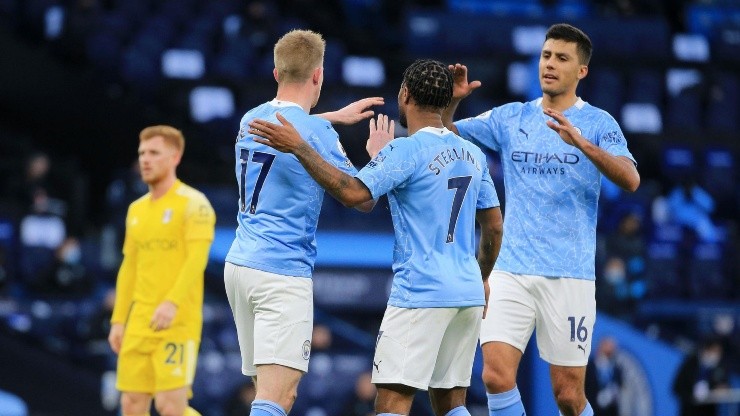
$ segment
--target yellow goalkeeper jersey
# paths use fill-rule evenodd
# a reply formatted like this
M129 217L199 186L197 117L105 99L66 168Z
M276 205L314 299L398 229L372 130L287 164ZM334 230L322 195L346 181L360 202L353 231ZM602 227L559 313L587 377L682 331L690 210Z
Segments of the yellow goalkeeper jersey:
M200 340L201 335L204 276L210 245L214 237L215 213L207 198L199 191L177 180L167 193L156 200L152 200L150 192L129 205L126 222L126 234L123 248L124 260L118 275L115 306L111 323L125 323L125 334L161 337L176 333ZM178 306L176 315L169 329L156 332L150 328L150 321L157 306L165 300L170 300Z

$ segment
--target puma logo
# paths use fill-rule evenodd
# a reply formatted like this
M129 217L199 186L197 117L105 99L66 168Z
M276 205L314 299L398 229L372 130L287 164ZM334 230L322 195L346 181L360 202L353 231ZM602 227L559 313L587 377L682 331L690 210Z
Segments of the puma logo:
M383 361L381 360L376 363L373 360L373 364L377 372L378 371L379 373L379 364Z
M526 138L527 140L528 138L528 133L522 129L520 127L519 132L520 132L524 134Z
M582 345L577 345L577 348L583 351L584 355L585 355L586 350L585 349Z

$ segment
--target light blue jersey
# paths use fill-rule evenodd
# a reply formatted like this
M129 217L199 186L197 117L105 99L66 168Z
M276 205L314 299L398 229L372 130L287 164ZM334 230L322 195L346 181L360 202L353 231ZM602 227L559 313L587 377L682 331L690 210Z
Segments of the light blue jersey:
M315 233L325 191L307 172L294 155L280 152L252 140L252 136L247 133L250 121L256 118L278 123L275 113L279 112L293 124L303 138L326 160L347 174L355 175L357 171L347 157L339 141L339 136L328 121L308 114L298 104L274 100L248 111L242 119L235 147L236 153L236 174L239 191L238 225L235 239L225 260L237 265L288 276L311 277L316 255Z
M499 206L499 201L488 170L484 153L477 147L445 129L426 127L409 137L395 139L383 148L379 153L357 176L368 188L374 198L388 193L395 233L394 261L393 265L394 279L388 304L395 307L413 308L483 306L485 302L480 269L475 257L475 210Z
M455 125L463 137L487 147L499 153L502 161L506 198L504 229L502 247L494 269L517 273L594 280L597 210L601 179L601 173L591 161L578 149L566 143L545 124L549 117L544 114L540 99L524 103L512 103L497 107L476 117L457 121ZM626 157L634 161L621 130L616 121L607 113L579 99L574 105L563 113L586 139L613 155Z

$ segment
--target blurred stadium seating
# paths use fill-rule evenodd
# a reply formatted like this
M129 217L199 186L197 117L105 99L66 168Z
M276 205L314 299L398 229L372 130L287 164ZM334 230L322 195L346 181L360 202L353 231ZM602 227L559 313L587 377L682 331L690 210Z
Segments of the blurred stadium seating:
M631 265L636 284L616 302L631 302L628 314L618 313L634 329L681 348L715 331L713 318L729 315L735 324L723 333L735 354L732 371L740 372L740 254L738 241L740 121L740 4L733 0L662 2L575 0L330 0L106 0L0 0L0 47L6 56L0 64L0 343L10 338L68 364L102 376L115 363L105 344L105 294L113 286L121 238L121 206L113 207L105 197L109 185L121 178L135 158L135 134L147 124L170 123L184 129L189 146L179 175L205 192L217 211L220 239L207 270L207 300L202 343L193 403L208 416L221 416L231 393L243 382L232 318L223 296L221 255L234 229L233 141L242 112L273 97L272 46L281 33L300 26L326 33L325 84L317 112L334 109L362 96L386 96L386 106L377 110L395 117L398 82L403 68L416 57L429 57L468 64L471 78L483 80L483 86L461 105L458 117L474 116L504 102L525 100L533 79L532 64L549 24L566 20L583 28L594 41L594 56L580 92L584 99L612 114L622 125L642 175L642 189L631 196L606 184L600 202L599 241L615 233L625 212L640 213L644 251ZM387 292L390 264L384 250L393 232L386 200L369 216L346 209L327 195L319 224L325 240L316 270L317 320L332 328L337 348L312 360L312 372L304 379L294 414L341 416L341 400L350 396L355 376L367 369ZM10 192L24 176L24 160L39 150L51 155L55 180L86 184L84 225L67 229L81 243L83 267L92 282L69 290L39 291L30 283L39 276L42 256L53 262L55 249L24 244L20 223L29 209ZM704 241L674 221L664 202L671 191L691 178L713 198L714 211L709 214L719 236L717 241ZM350 157L359 167L368 161L364 152L365 122L357 126L338 128ZM356 62L373 62L373 80L382 78L380 87L357 85ZM486 406L480 381L474 372L470 398L472 406ZM49 404L24 397L31 413L55 414ZM599 244L597 279L602 278L605 260L612 255ZM82 414L114 414L95 402ZM50 274L54 288L64 287L64 275ZM55 196L72 203L80 198L69 192ZM503 200L500 172L495 182ZM412 414L429 415L420 405ZM14 385L0 384L1 389L13 392Z

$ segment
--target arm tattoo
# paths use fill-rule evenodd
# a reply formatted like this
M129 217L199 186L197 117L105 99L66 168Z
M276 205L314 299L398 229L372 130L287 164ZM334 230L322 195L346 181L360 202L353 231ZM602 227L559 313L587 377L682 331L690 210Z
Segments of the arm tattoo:
M324 160L309 144L304 142L294 152L295 155L310 175L334 197L343 202L345 201L345 193L350 190L352 183L352 177L333 166Z

